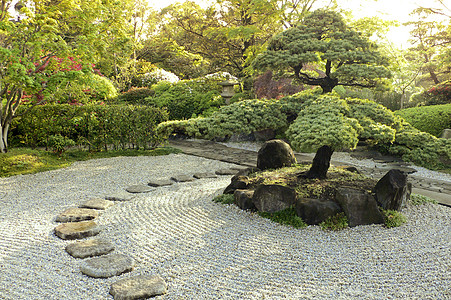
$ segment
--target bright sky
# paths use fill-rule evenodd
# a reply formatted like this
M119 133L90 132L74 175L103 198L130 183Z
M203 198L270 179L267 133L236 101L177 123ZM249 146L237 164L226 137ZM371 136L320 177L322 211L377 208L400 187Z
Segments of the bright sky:
M420 6L427 7L434 6L436 0L336 0L341 8L347 10L347 9L351 10L354 17L356 18L377 16L386 20L396 20L401 24L409 20L409 15L412 10ZM409 36L409 29L403 26L392 28L387 36L387 38L400 48L407 48ZM177 2L184 2L184 0L148 0L150 5L157 9L162 8ZM200 4L206 4L215 2L215 0L194 0ZM451 8L451 0L444 0L445 4L449 3L449 7Z

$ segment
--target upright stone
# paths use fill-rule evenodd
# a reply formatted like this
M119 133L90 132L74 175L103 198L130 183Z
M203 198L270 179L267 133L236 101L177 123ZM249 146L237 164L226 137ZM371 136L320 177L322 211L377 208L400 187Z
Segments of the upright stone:
M281 140L270 140L265 143L258 152L257 161L257 168L263 170L270 169L274 169L291 166L292 164L296 163L296 159L293 151L289 145L285 142Z
M73 207L75 208L70 208L66 210L56 217L56 222L60 222L64 223L71 222L76 222L90 220L97 218L99 215L98 211L94 210L95 209L81 208L77 208Z
M234 176L233 178L232 176L231 182L224 190L223 194L234 194L235 190L240 189L246 189L248 185L249 181L249 178L245 176Z
M97 235L101 230L101 229L94 221L90 220L88 221L74 222L61 224L55 227L55 234L62 239L79 239L83 238Z
M294 189L285 186L277 185L259 185L256 189L252 198L254 204L258 211L263 212L267 212L272 213L286 209L295 204L296 200L296 193Z
M350 227L361 225L378 224L384 223L384 219L381 213L378 208L375 200L372 195L364 191L348 188L337 188L336 199L338 203L339 203L346 215L348 219Z
M162 295L167 293L167 284L161 277L157 275L150 276L142 275L122 279L112 284L109 292L113 296L115 300L125 300L146 299L153 296Z
M252 200L254 194L254 190L242 190L238 189L234 191L234 203L240 208L244 210L256 210L256 209L255 205Z
M91 277L100 278L106 278L119 275L125 272L129 272L134 268L135 264L134 259L128 256L121 254L109 254L103 256L87 259L83 261L80 265L80 269L82 273Z
M314 179L312 178L321 179L325 179L327 176L327 172L330 166L330 162L333 151L329 146L321 146L317 151L313 160L312 165L308 172L305 175L306 178Z
M381 178L376 185L374 189L376 196L376 200L378 205L385 209L396 210L400 210L407 202L410 197L411 191L411 186L407 182L407 175L400 171L396 169L392 169Z

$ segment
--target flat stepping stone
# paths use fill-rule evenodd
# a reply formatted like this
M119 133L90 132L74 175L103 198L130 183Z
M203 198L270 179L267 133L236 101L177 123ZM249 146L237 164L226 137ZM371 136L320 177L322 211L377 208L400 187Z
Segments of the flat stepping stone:
M114 202L107 200L106 200L99 198L93 198L95 199L91 199L84 202L79 206L82 208L88 208L100 210L105 210L105 209L114 205Z
M108 241L100 239L88 239L90 240L82 241L78 242L67 245L65 249L70 255L76 258L84 258L88 257L104 255L109 253L114 250L114 245Z
M171 181L172 180L176 182L190 182L195 180L195 178L191 176L187 175L179 175L171 177Z
M94 210L95 209L81 208L69 208L56 217L56 222L60 222L64 223L71 222L78 222L82 221L91 220L97 218L99 215L98 211Z
M155 190L154 188L149 186L150 185L133 185L127 188L126 187L126 191L130 193L146 193Z
M105 198L106 200L117 201L129 201L136 197L132 194L125 191L123 191L121 192L116 193L106 196Z
M125 300L146 299L153 296L162 295L167 293L167 285L165 281L158 275L149 276L143 275L122 279L112 284L109 293L113 296L115 300Z
M164 180L153 180L148 183L149 186L153 187L168 186L173 184L174 182L170 180L166 180L162 179Z
M135 264L135 260L127 255L119 254L109 254L103 256L87 259L82 262L80 266L80 269L82 273L91 277L98 278L107 278L119 275L125 272L129 272L134 268Z
M97 235L101 231L101 227L97 225L94 221L90 220L88 221L74 222L59 224L54 230L56 235L62 239L68 240L69 239L81 239L83 238Z
M235 169L220 169L222 170L218 170L214 173L217 175L236 175L238 171Z
M197 174L193 174L193 177L197 179L208 178L217 178L217 175L213 173L195 173Z

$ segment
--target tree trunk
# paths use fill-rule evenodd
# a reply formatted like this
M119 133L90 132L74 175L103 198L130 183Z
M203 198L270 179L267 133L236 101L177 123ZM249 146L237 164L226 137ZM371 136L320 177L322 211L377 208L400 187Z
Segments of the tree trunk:
M333 151L329 146L322 146L322 147L318 149L315 156L313 160L312 166L308 172L303 175L303 177L311 179L325 179L327 174L328 169L330 166L330 162Z
M9 125L7 125L4 127L3 128L0 124L0 153L6 153L8 150L8 145L7 136L9 128Z
M324 94L332 92L333 88L338 85L338 79L333 79L329 77L325 77L320 79L321 81L320 85L323 91L323 95Z

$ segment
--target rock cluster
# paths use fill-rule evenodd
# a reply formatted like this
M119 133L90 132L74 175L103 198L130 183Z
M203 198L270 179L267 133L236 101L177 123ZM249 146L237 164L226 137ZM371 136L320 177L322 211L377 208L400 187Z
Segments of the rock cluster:
M298 199L294 189L286 186L273 184L269 185L261 184L250 187L248 174L257 170L254 168L250 168L233 177L229 186L225 187L224 194L234 194L235 204L242 209L254 210L271 213L294 207L297 215L303 219L307 224L316 225L341 212L345 213L351 227L360 225L377 224L385 223L380 209L401 210L410 196L412 186L407 183L407 175L399 170L391 170L379 181L371 192L354 188L340 187L335 190L333 199L316 199L304 198ZM278 140L266 142L258 153L257 161L261 163L257 166L267 169L275 169L285 166L289 166L295 162L290 159L292 151L288 144ZM285 163L280 163L284 159Z

